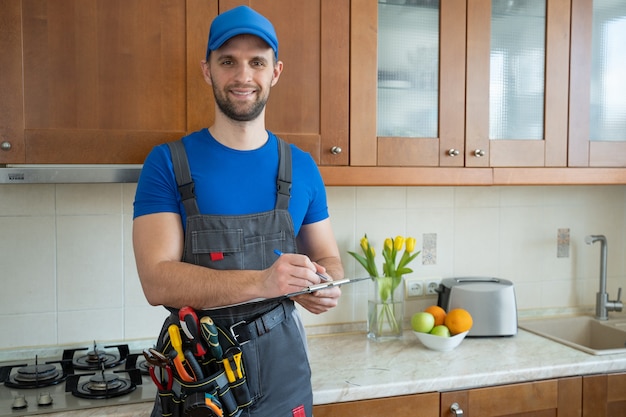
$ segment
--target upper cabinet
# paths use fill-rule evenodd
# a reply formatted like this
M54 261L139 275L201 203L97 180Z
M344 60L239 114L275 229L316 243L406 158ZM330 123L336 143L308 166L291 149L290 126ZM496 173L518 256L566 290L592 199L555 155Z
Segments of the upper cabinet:
M570 0L499 1L495 0L468 0L467 33L466 145L465 160L466 166L517 167L563 167L567 165L567 126Z
M211 90L201 76L200 62L205 56L210 21L220 12L245 3L265 14L274 22L280 41L280 59L285 62L285 70L268 103L268 128L310 152L319 164L347 164L349 0L324 0L300 2L285 0L225 1L193 0L107 0L3 0L0 4L0 62L2 101L0 105L0 163L141 163L154 145L172 140L211 124L214 112Z
M204 39L186 35L194 33L194 24L211 19L210 7L193 9L194 3L174 0L155 2L148 0L113 0L105 2L90 0L6 0L0 6L4 21L1 35L4 54L0 57L0 69L8 71L8 79L2 79L10 98L3 103L9 110L0 114L2 129L0 141L8 144L0 154L1 163L141 163L153 145L182 136L201 117L206 118L207 108L198 92L202 80L194 75L198 66L188 67L188 55L195 50L200 57ZM191 113L187 109L187 102L197 105ZM187 22L188 15L197 21Z
M274 24L279 42L279 59L284 62L284 69L277 85L273 87L267 107L266 116L266 127L286 140L309 152L319 165L347 165L349 160L348 131L349 121L349 72L350 0L308 0L304 1L284 0L220 0L220 13L241 4L246 4L263 14Z
M569 132L570 130L569 165L576 167L626 167L626 78L624 74L626 63L626 3L619 0L572 0L572 46L570 74Z
M379 2L367 0L352 0L350 123L350 166L464 166L465 78L466 0L404 2L400 1Z
M569 45L569 0L540 0L529 2L479 0L415 1L362 1L353 1L353 23L351 79L351 165L469 167L520 166L566 166Z

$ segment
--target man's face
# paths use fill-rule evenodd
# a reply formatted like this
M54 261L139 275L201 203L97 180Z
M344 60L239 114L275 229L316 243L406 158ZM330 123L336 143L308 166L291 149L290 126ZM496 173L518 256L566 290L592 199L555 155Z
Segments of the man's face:
M206 79L212 86L216 102L221 112L229 118L236 121L250 121L256 119L263 111L269 96L270 88L277 83L283 64L279 61L275 63L273 50L261 39L252 35L240 35L232 38L218 49L210 53L208 64L203 65L203 71Z

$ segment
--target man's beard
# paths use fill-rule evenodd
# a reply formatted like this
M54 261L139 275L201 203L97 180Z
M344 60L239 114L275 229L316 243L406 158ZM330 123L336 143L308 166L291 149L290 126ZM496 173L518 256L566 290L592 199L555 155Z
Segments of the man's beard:
M213 85L214 96L217 104L222 113L229 118L236 121L245 122L255 120L262 112L267 102L268 98L267 96L261 97L256 101L240 109L236 108L239 107L234 103Z

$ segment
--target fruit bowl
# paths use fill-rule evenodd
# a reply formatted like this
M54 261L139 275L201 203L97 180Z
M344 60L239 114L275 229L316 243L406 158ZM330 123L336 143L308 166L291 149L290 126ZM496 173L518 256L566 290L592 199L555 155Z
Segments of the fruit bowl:
M463 340L468 333L468 331L463 332L450 337L445 337L434 335L427 333L417 332L413 332L419 341L425 346L430 349L438 351L450 351L456 348Z

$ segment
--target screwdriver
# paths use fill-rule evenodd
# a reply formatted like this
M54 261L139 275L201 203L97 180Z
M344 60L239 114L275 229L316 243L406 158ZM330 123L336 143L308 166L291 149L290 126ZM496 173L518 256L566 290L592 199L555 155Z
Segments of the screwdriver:
M218 335L218 331L212 319L208 316L203 316L200 320L200 325L202 336L209 346L211 352L213 356L216 360L220 360L222 357L222 349L219 342Z

